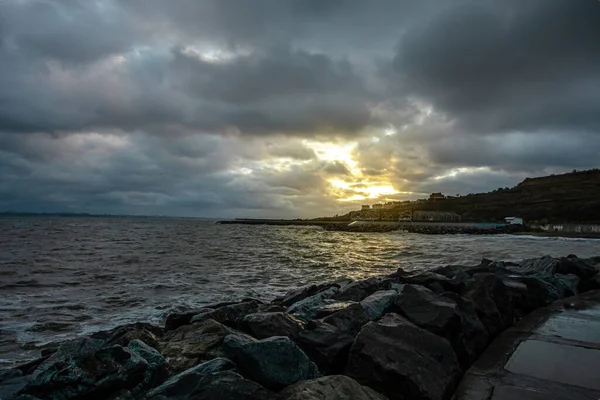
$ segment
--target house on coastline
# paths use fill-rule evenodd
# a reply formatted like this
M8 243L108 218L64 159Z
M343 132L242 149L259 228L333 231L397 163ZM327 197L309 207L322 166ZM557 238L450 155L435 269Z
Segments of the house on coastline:
M442 200L446 199L446 196L445 196L440 192L436 193L432 193L429 197L429 200L434 201L438 200Z

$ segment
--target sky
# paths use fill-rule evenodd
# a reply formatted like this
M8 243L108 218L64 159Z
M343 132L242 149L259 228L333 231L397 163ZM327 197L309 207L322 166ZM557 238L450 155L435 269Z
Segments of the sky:
M341 214L377 202L423 198L430 193L467 194L514 186L524 178L600 166L600 2L596 0L45 0L0 0L0 211L71 212L177 216L302 218Z

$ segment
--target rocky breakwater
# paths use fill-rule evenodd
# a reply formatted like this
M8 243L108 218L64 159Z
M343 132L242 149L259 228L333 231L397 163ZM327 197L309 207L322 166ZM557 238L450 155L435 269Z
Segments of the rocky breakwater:
M465 370L475 361L493 338L531 311L580 292L600 288L600 258L582 259L572 256L557 259L547 256L515 263L484 260L477 266L448 266L425 272L398 271L389 275L357 281L344 280L299 288L272 302L249 299L234 303L223 303L168 316L164 327L136 323L58 344L43 351L40 358L24 365L0 372L0 400L76 399L149 400L180 399L277 399L284 400L315 399L355 399L359 400L400 399L450 399Z

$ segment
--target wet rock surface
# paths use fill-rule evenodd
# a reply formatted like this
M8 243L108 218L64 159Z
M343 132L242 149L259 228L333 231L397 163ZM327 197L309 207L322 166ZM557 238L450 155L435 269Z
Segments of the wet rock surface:
M450 399L461 374L474 363L493 338L531 312L563 298L600 287L600 257L581 259L571 255L560 258L547 256L516 263L486 260L475 266L454 265L421 272L399 270L392 274L353 282L347 279L299 288L272 302L249 298L242 301L208 305L203 308L169 313L163 327L142 323L130 324L47 347L40 358L12 369L0 371L0 398L25 400L68 399L291 399Z
M358 382L344 375L333 375L306 381L300 382L289 387L281 392L282 400L383 400L388 399L383 395L376 392L368 387L360 385Z
M442 399L449 398L460 375L460 369L452 347L447 340L418 327L399 315L390 313L378 322L371 322L364 326L352 347L345 372L349 376L393 399Z

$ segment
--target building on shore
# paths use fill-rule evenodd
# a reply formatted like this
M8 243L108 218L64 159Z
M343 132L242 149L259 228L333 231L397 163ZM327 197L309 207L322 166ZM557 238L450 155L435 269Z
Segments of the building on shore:
M372 207L372 209L382 209L384 208L383 204L373 204Z
M435 201L436 200L442 200L446 199L446 196L445 196L440 192L436 193L432 193L429 197L429 200Z
M412 217L413 221L434 221L439 222L443 221L446 222L460 222L462 217L458 214L453 212L433 211L414 211Z
M361 210L369 210L371 209L370 205L362 205Z
M506 217L505 220L507 224L512 225L523 225L524 223L523 218L517 217Z

